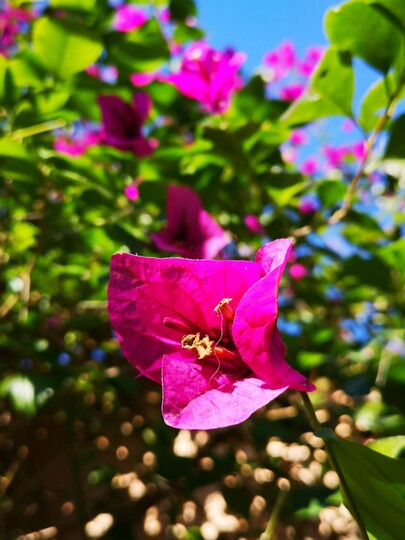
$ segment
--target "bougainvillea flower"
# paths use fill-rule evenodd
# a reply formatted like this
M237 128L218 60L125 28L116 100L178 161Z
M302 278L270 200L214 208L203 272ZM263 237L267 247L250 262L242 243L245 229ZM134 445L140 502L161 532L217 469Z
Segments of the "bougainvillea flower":
M196 193L187 187L169 184L167 194L167 226L161 231L151 235L153 241L157 248L179 254L184 257L210 259L215 257L230 241L229 236L218 224L202 206L201 200Z
M86 153L89 148L98 144L99 142L99 135L93 132L86 132L76 137L69 137L65 135L57 136L53 142L53 146L54 150L62 154L67 155L74 158L78 157Z
M299 263L295 263L291 265L289 269L289 273L292 279L296 281L299 281L308 275L308 271L306 267L303 265Z
M242 82L237 72L246 59L245 53L229 51L221 52L209 47L206 43L198 42L187 48L184 54L179 72L166 77L166 81L175 85L180 93L203 104L204 108L209 112L224 112L228 107L232 93L241 88Z
M318 168L318 163L316 159L310 157L303 161L299 168L301 173L308 176L311 176L315 174Z
M266 233L258 218L253 214L247 214L244 219L244 223L249 230L254 233L258 234L262 234Z
M272 80L273 82L281 79L287 76L290 71L294 68L296 61L296 56L294 44L288 41L285 41L276 49L266 54L264 58L264 62L272 71Z
M125 186L124 189L124 193L127 199L132 202L139 199L139 191L138 187L140 182L138 181L140 180L135 180L130 184Z
M278 286L292 246L292 239L281 239L264 245L257 254L256 261L208 260L196 260L172 258L151 258L121 253L112 257L108 304L111 321L125 357L144 375L163 385L162 411L165 422L174 427L188 429L212 429L240 423L286 390L310 391L315 388L305 377L289 366L285 359L286 350L276 325L278 312Z
M145 138L142 134L142 126L148 116L152 104L148 95L142 91L134 95L132 104L123 101L120 97L113 95L102 95L98 97L98 102L101 110L103 129L101 136L101 140L104 144L123 151L131 151L137 156L142 157L150 155L153 149L154 145L152 141Z
M118 7L115 13L112 24L115 29L121 32L130 32L138 28L144 24L148 19L148 18L144 11L140 9L133 5L123 5Z
M324 54L325 48L321 46L312 46L307 49L305 57L303 61L297 63L297 67L298 71L302 76L306 77L310 77L319 62Z
M283 100L292 102L299 98L303 93L305 89L306 85L303 83L297 83L295 84L291 84L280 89L280 98Z

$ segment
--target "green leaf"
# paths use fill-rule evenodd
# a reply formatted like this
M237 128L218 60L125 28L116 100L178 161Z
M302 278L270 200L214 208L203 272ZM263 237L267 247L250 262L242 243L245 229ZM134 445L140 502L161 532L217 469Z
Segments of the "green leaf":
M389 97L387 93L387 84L385 79L381 79L372 85L367 91L362 100L358 122L363 129L368 132L374 128L382 111L386 108L389 102Z
M11 246L14 253L22 253L30 248L36 244L36 236L39 232L37 227L28 222L15 222L11 230Z
M323 353L317 352L303 351L299 352L297 357L298 363L301 369L305 370L309 370L321 365L325 363L327 359L327 355Z
M401 273L405 275L405 238L401 238L386 245L380 248L378 252L379 257L387 264L394 268Z
M327 51L316 70L311 81L312 87L322 98L338 107L343 114L351 117L352 111L352 103L354 91L354 77L350 55L332 47L327 50Z
M390 135L385 152L384 158L405 158L405 140L403 135L405 127L405 114L403 114L395 119L392 123L390 127Z
M325 54L310 80L309 85L303 96L299 99L288 109L282 118L288 125L294 125L307 123L320 118L336 115L341 115L352 116L352 104L354 89L354 76L351 64L351 59L349 55L342 52L331 46Z
M23 145L8 139L4 138L0 140L0 168L2 176L7 178L8 177L15 180L34 181L40 177L39 171L32 161L31 158L26 149Z
M170 10L170 14L171 20L182 22L188 17L192 16L196 16L197 10L195 4L193 0L170 0L169 8Z
M22 87L33 87L35 88L44 86L46 72L36 56L30 51L23 51L14 56L10 61L10 69L17 86Z
M345 3L328 11L325 20L325 26L326 32L332 44L342 51L348 51L353 55L361 58L381 72L386 73L394 65L398 55L402 50L403 42L402 35L396 26L376 8L360 0Z
M401 23L402 26L405 30L405 3L401 0L365 0L366 3L378 6L381 6L395 16L397 20Z
M398 540L400 532L404 530L405 522L405 460L391 458L383 455L365 446L337 438L328 440L328 445L332 448L342 474L345 480L358 512L367 530L379 540ZM347 500L346 503L350 510L350 505Z
M120 32L111 33L107 38L107 49L112 61L118 66L122 65L129 70L141 72L154 70L167 60L169 59L170 55L167 43L161 31L160 26L157 20L153 18L134 31L126 33Z
M174 32L173 37L176 43L182 44L189 41L196 40L194 41L201 40L205 35L204 31L196 27L191 27L184 24L178 24Z
M405 449L405 436L393 436L391 437L385 437L374 441L368 444L368 447L378 452L390 457L395 458L399 456Z
M60 78L66 78L85 69L95 62L102 52L103 46L101 40L92 32L87 28L82 26L77 22L73 22L65 20L56 20L45 17L41 17L34 25L33 36L33 44L35 53L45 67L54 75Z
M96 7L96 0L50 0L50 6L55 9L66 10L91 11Z
M336 180L331 180L329 181L324 181L318 185L318 194L321 202L324 207L331 207L333 206L342 200L347 190L347 186L342 181Z

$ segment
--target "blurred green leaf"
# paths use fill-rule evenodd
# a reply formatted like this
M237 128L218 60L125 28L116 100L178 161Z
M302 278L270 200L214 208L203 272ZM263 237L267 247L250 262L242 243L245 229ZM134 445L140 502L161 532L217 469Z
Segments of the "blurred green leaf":
M402 26L405 31L405 3L401 0L365 0L366 3L377 6L381 6L395 16Z
M55 9L62 10L70 10L89 11L93 10L96 6L96 0L50 0L50 6Z
M27 250L36 244L36 236L39 232L37 227L28 222L17 222L12 225L11 234L12 234L11 239L12 251L15 253L21 253Z
M73 75L85 69L95 62L102 52L103 46L99 37L90 30L79 23L61 19L51 19L46 17L42 17L34 23L33 40L34 51L45 67L54 75L62 79L66 79Z
M139 28L132 32L125 33L121 32L115 32L106 37L107 51L113 62L130 70L139 72L146 71L152 71L169 59L169 51L167 43L161 31L160 26L157 20L153 18Z
M360 516L368 531L380 540L398 540L398 532L403 530L405 511L405 460L387 457L365 446L337 438L327 442L331 446ZM350 503L346 502L350 510Z
M342 51L348 51L353 55L361 58L381 72L386 73L393 67L398 57L403 52L403 37L397 27L377 9L373 5L369 5L360 0L355 0L333 8L327 12L325 19L325 26L326 32L332 44Z
M37 57L31 51L25 50L20 52L12 58L10 60L10 69L13 75L16 84L20 87L35 87L33 88L43 87L46 82L46 72Z
M299 367L304 370L309 370L325 363L327 359L327 355L323 353L306 351L298 352L298 358L297 356Z
M182 22L188 17L196 16L197 10L195 4L193 0L170 0L169 7L171 20L175 21Z
M10 399L13 407L16 411L31 415L35 414L36 410L35 399L35 389L30 379L24 376L18 375L12 375L5 378L0 384L0 397L8 396Z
M352 116L352 103L354 88L354 76L352 68L350 55L331 46L327 51L319 64L310 80L308 88L300 98L292 104L290 108L286 111L282 118L288 125L293 125L307 123L326 116L341 115Z
M31 157L26 149L23 145L9 139L4 138L0 140L0 169L3 176L16 180L35 182L40 176L40 172L31 159Z
M327 207L331 207L333 206L342 200L347 190L347 186L342 181L334 180L329 180L319 183L317 188L319 197L321 202L323 206Z
M392 123L390 127L390 134L386 149L384 157L387 158L405 158L405 140L403 135L405 127L405 114L403 114L395 119Z
M371 442L367 446L375 451L385 455L393 458L397 458L405 449L405 436L395 436L391 437L385 437Z

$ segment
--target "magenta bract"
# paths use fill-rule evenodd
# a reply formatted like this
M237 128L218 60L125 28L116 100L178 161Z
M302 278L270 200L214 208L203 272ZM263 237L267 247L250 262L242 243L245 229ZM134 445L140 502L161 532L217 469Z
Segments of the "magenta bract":
M201 41L192 45L185 51L182 61L180 71L167 77L166 80L176 86L180 93L203 104L204 108L209 112L224 112L228 107L232 93L241 88L242 82L237 72L246 59L246 55L242 53L235 53L231 51L219 52Z
M240 423L287 389L310 391L315 388L307 379L289 366L285 359L285 347L276 326L278 310L278 285L292 246L292 239L281 239L264 245L257 254L256 262L215 260L196 260L169 258L158 259L119 253L112 257L108 307L112 323L124 355L142 374L161 384L163 392L162 411L165 422L174 427L188 429L212 429Z
M170 184L167 191L167 226L161 231L150 236L158 249L175 253L187 258L210 259L216 257L221 250L230 242L230 238L203 207L197 194L189 188Z
M152 104L151 100L147 94L142 91L134 95L132 104L123 101L120 97L113 95L103 95L99 96L98 101L101 110L103 129L101 139L104 144L123 151L131 151L139 157L145 157L151 154L154 145L142 135L141 129L149 114Z

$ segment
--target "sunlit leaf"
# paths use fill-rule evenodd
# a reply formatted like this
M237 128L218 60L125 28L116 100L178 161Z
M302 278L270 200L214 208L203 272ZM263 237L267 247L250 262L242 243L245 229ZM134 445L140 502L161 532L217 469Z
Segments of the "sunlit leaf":
M34 51L45 67L54 75L60 78L67 78L76 73L85 69L95 62L100 55L103 47L102 43L98 36L88 29L78 23L62 19L51 19L46 17L42 17L34 23L33 39Z
M336 7L327 12L325 20L325 26L326 32L332 44L342 51L348 51L353 55L361 58L384 74L394 65L403 47L403 37L397 27L374 6L366 4L361 1L352 1Z
M405 460L391 458L383 455L365 446L335 438L328 441L333 450L337 461L347 484L359 514L368 531L379 540L398 540L398 532L403 530L405 511ZM350 510L350 502L346 502Z

